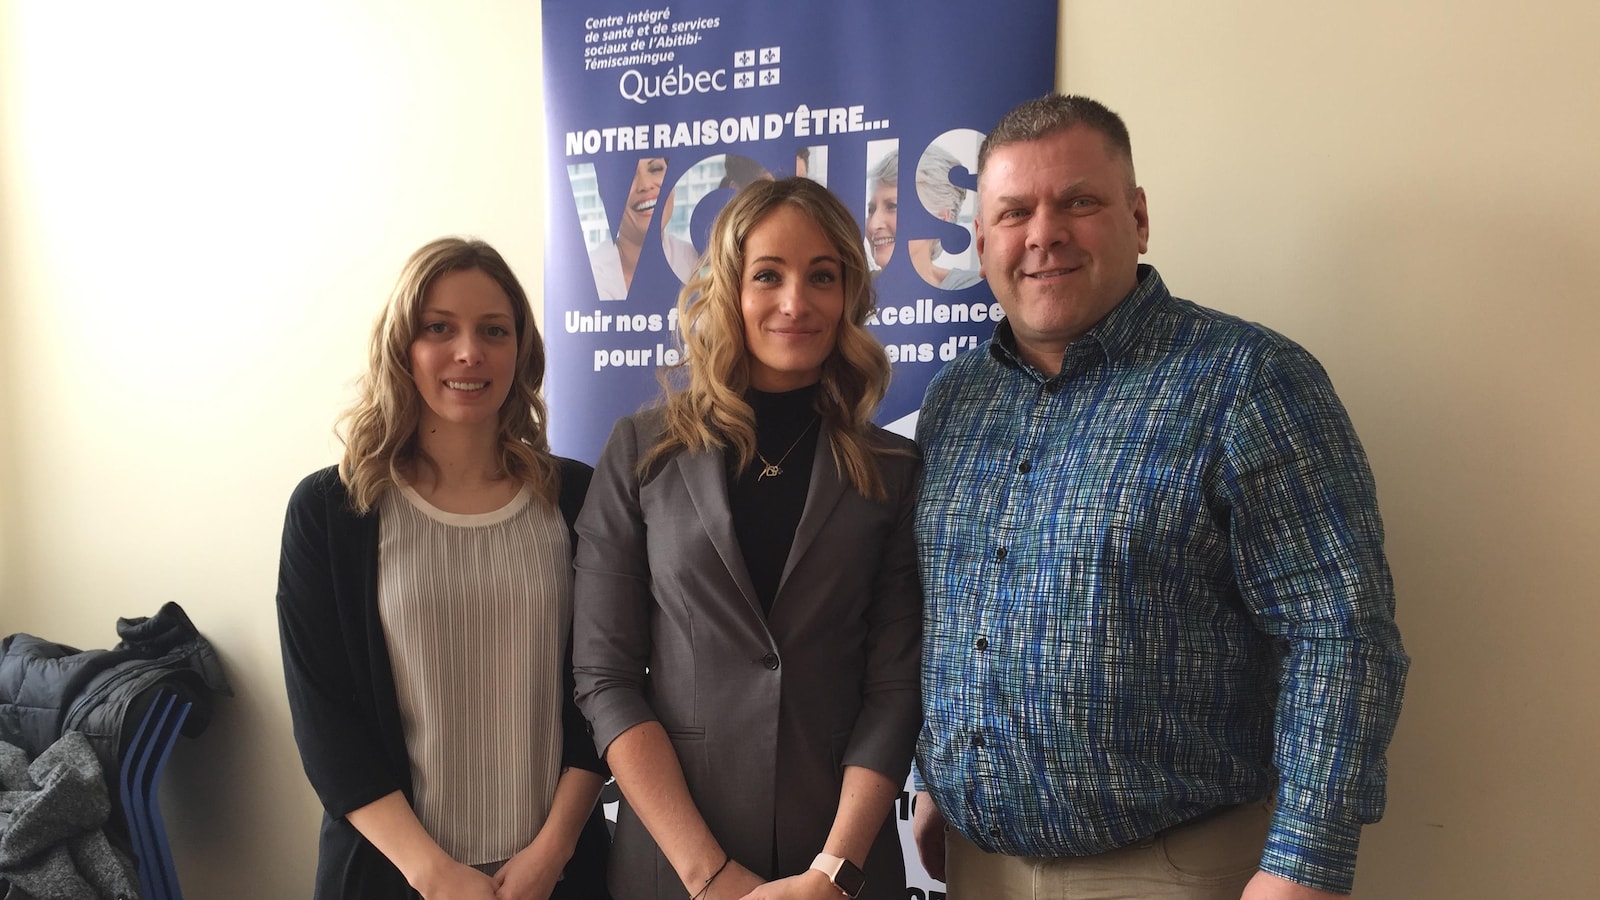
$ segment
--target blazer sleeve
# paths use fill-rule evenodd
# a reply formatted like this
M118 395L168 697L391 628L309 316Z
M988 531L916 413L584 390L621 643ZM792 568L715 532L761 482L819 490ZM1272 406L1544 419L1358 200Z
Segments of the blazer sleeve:
M639 493L640 479L633 473L640 454L640 440L635 417L620 419L602 452L579 523L575 573L573 645L578 704L592 729L594 743L602 756L614 738L641 722L657 720L646 696L646 671L651 651L651 621L653 597Z
M360 531L363 521L344 508L345 494L335 472L329 468L303 479L290 499L284 527L277 596L280 639L293 730L307 776L328 813L337 818L408 785L391 770L375 724L359 699L371 693L371 685L358 683L347 628L362 619L357 608L363 598L339 587L333 557L351 530Z
M563 741L561 762L562 768L575 767L610 777L609 769L600 758L596 750L588 723L576 704L576 685L573 668L573 641L570 631L565 648L564 684L562 702ZM557 457L560 474L559 506L568 530L574 555L577 549L576 522L591 482L593 470L583 463Z
M909 441L904 443L913 456L885 458L884 473L899 476L887 485L895 511L895 524L883 551L867 609L868 631L866 643L867 665L863 682L863 703L841 763L860 766L883 774L897 784L904 783L911 764L916 737L921 727L920 670L922 592L913 531L921 463Z

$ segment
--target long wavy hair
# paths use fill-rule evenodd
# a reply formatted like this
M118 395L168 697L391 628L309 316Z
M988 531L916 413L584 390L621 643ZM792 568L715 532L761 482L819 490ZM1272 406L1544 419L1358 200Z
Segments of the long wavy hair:
M371 333L367 370L358 383L358 399L340 418L336 431L346 447L338 470L356 512L367 513L406 467L425 465L437 471L436 463L419 447L418 432L422 401L411 374L410 351L421 325L421 315L430 288L442 273L477 269L495 280L510 300L517 341L515 373L511 389L498 415L499 474L521 480L547 501L556 501L559 475L549 449L546 431L547 411L540 392L545 369L545 352L526 293L499 252L483 241L448 236L428 243L411 255Z
M876 454L889 451L872 439L871 418L886 392L892 369L882 346L863 326L874 311L875 300L859 227L847 208L829 191L810 179L796 177L755 183L741 190L716 218L702 269L682 290L679 301L679 339L684 352L683 361L662 371L665 425L662 439L641 458L637 474L645 478L659 462L676 452L732 449L742 470L756 455L755 416L744 395L750 386L750 366L741 306L746 238L755 226L783 203L800 211L820 227L842 262L844 309L834 349L825 360L814 404L829 436L834 465L860 495L878 500L886 496Z

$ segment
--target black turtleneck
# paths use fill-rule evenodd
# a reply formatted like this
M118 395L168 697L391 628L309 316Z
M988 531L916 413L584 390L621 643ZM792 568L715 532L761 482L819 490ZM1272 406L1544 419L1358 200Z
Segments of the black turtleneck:
M752 389L745 395L755 414L757 447L762 458L781 469L781 474L760 476L766 465L759 457L742 471L735 471L736 460L728 453L730 507L735 534L763 612L769 614L807 497L821 425L814 407L816 384L790 392L768 393Z

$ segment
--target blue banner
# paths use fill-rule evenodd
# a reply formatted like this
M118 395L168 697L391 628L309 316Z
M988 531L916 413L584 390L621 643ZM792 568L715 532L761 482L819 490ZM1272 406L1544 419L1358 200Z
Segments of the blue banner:
M890 352L896 374L877 421L908 434L928 380L943 363L987 337L1000 310L979 274L972 238L977 147L985 131L1014 104L1053 89L1057 3L1031 0L986 6L948 2L743 2L700 0L657 6L576 0L544 0L543 19L549 158L545 300L551 444L557 453L593 462L615 420L658 398L657 367L678 360L675 305L684 282L693 272L715 215L743 183L801 173L828 186L856 212L874 261L879 312L872 328Z
M577 0L544 0L543 19L549 154L545 312L551 444L556 453L595 462L614 422L659 398L658 367L679 361L675 304L685 281L694 273L715 216L740 187L758 179L803 175L826 185L856 212L873 269L878 311L870 325L894 361L895 375L877 421L909 436L927 383L940 366L987 338L1001 312L979 270L973 239L977 150L983 134L1010 107L1054 88L1057 0L1021 0L984 7L941 0L812 0L806 3L695 0L658 6ZM910 836L910 787L895 806L907 861L908 899L944 900L943 886L922 872Z

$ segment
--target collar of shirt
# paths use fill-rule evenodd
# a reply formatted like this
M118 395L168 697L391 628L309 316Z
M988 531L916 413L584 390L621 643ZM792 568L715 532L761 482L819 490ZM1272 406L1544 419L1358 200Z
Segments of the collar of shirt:
M1141 263L1138 267L1138 283L1133 291L1087 332L1068 346L1064 352L1061 370L1055 377L1048 377L1028 364L1021 358L1009 320L1003 320L996 326L990 346L991 355L1003 364L1023 370L1042 382L1055 382L1077 376L1103 361L1115 362L1134 347L1149 318L1172 298L1154 266Z

